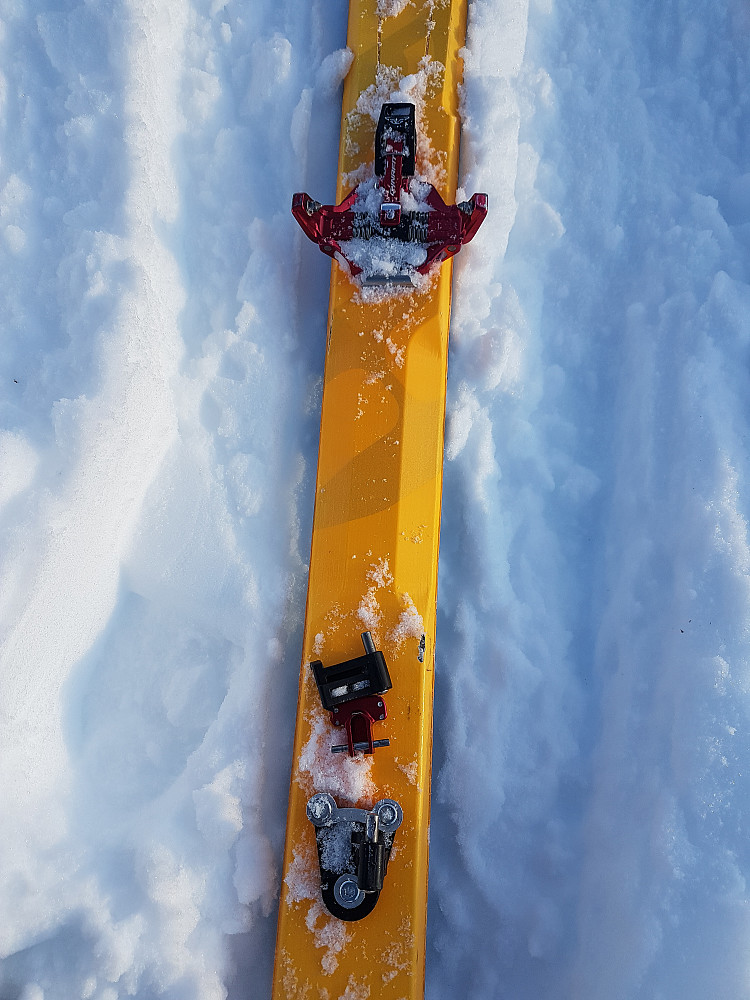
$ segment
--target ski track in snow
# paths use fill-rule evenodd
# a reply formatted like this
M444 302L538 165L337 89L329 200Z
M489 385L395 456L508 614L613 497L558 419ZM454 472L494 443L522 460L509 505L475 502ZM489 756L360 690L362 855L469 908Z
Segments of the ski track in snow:
M0 0L0 255L3 332L0 356L0 1000L259 998L269 995L312 507L330 263L299 234L287 209L293 190L334 198L342 74L346 73L346 0L37 4ZM750 16L741 0L586 5L579 0L472 0L466 61L461 187L490 193L490 217L456 262L440 575L426 997L732 1000L750 995L745 943L749 926L748 656L750 555L747 535L750 251Z

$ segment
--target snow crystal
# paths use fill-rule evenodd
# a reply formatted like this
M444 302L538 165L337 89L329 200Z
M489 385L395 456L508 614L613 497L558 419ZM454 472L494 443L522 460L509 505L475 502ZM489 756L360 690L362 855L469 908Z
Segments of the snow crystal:
M330 975L338 968L339 956L344 949L350 936L345 922L329 916L320 902L316 902L309 910L307 923L309 929L313 930L316 947L325 950L320 962L322 971L326 974Z
M367 578L372 581L376 588L383 588L390 587L393 582L393 575L390 569L389 560L388 556L383 556L370 566L367 572Z
M374 589L370 589L362 598L357 608L357 615L364 629L376 635L382 618L382 612Z
M372 771L373 757L364 755L350 757L345 754L335 754L331 752L331 745L346 742L345 730L334 729L326 712L316 707L312 713L310 738L302 750L299 761L299 781L306 792L325 791L333 795L339 805L353 804L365 801L374 801L375 786Z
M407 638L421 639L424 633L424 621L408 594L404 593L400 597L402 608L397 623L388 635L389 640L400 646Z
M339 822L328 828L323 828L316 833L320 839L321 862L324 867L335 874L341 874L345 872L353 872L352 861L351 839L355 824L342 821Z
M380 18L385 18L398 16L412 0L377 0L377 13Z
M426 249L416 243L381 237L373 237L366 239L357 238L341 242L341 249L346 258L359 267L363 275L357 277L364 281L375 278L392 279L402 274L410 275L412 269L416 268L425 262L427 255Z
M317 851L315 847L307 846L300 848L295 848L293 858L285 877L285 882L288 889L288 898L291 903L295 903L305 900L314 901L316 905L320 903L320 877Z
M400 771L405 774L411 784L416 785L419 768L418 762L416 759L409 762L404 762L396 758L396 763Z

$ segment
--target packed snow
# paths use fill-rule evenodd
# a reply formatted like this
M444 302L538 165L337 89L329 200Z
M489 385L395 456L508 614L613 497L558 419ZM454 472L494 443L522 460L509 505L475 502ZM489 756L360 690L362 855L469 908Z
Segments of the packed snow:
M0 1000L265 1000L269 998L311 525L330 262L300 233L288 209L295 190L334 201L342 81L349 67L346 0L0 1L0 567ZM745 0L598 0L472 0L465 60L461 196L487 191L491 214L456 260L440 571L427 974L427 1000L737 1000L750 997L750 538L750 11ZM403 0L379 0L382 16L398 14Z

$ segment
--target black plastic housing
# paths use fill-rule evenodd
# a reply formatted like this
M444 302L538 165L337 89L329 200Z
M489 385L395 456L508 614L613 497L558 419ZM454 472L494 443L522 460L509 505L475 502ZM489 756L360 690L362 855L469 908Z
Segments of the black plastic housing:
M404 140L404 151L402 165L402 176L413 176L415 171L416 134L415 105L407 103L386 103L382 107L376 129L375 150L375 175L384 176L386 167L385 156L385 141L387 137L396 135Z
M362 656L326 668L321 661L313 661L311 665L323 707L328 711L332 711L341 704L365 696L383 693L391 689L392 684L388 669L382 652L377 649Z

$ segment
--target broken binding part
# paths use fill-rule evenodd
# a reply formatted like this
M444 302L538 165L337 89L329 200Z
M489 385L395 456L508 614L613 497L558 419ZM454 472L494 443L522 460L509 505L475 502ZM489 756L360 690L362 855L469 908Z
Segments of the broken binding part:
M324 904L331 914L340 919L350 921L359 920L372 912L382 890L395 834L404 819L400 804L390 799L382 799L370 810L355 808L339 808L331 794L323 792L313 795L307 804L307 816L315 827L321 878L321 891Z
M385 739L373 741L372 726L374 722L384 720L388 714L382 694L391 688L392 684L383 653L376 650L370 633L365 631L362 635L365 655L326 668L321 661L312 661L311 666L323 707L330 712L332 724L346 728L347 744L332 746L332 752L348 752L351 757L359 750L371 755L375 748L389 746L389 740Z
M474 236L487 214L488 203L487 194L476 194L469 200L453 206L446 205L433 185L414 178L417 137L414 104L388 103L383 105L376 130L374 180L363 182L353 189L339 205L322 205L303 192L293 195L292 212L305 233L325 253L346 264L351 275L366 284L410 283L414 274L426 274L433 266L454 255Z

